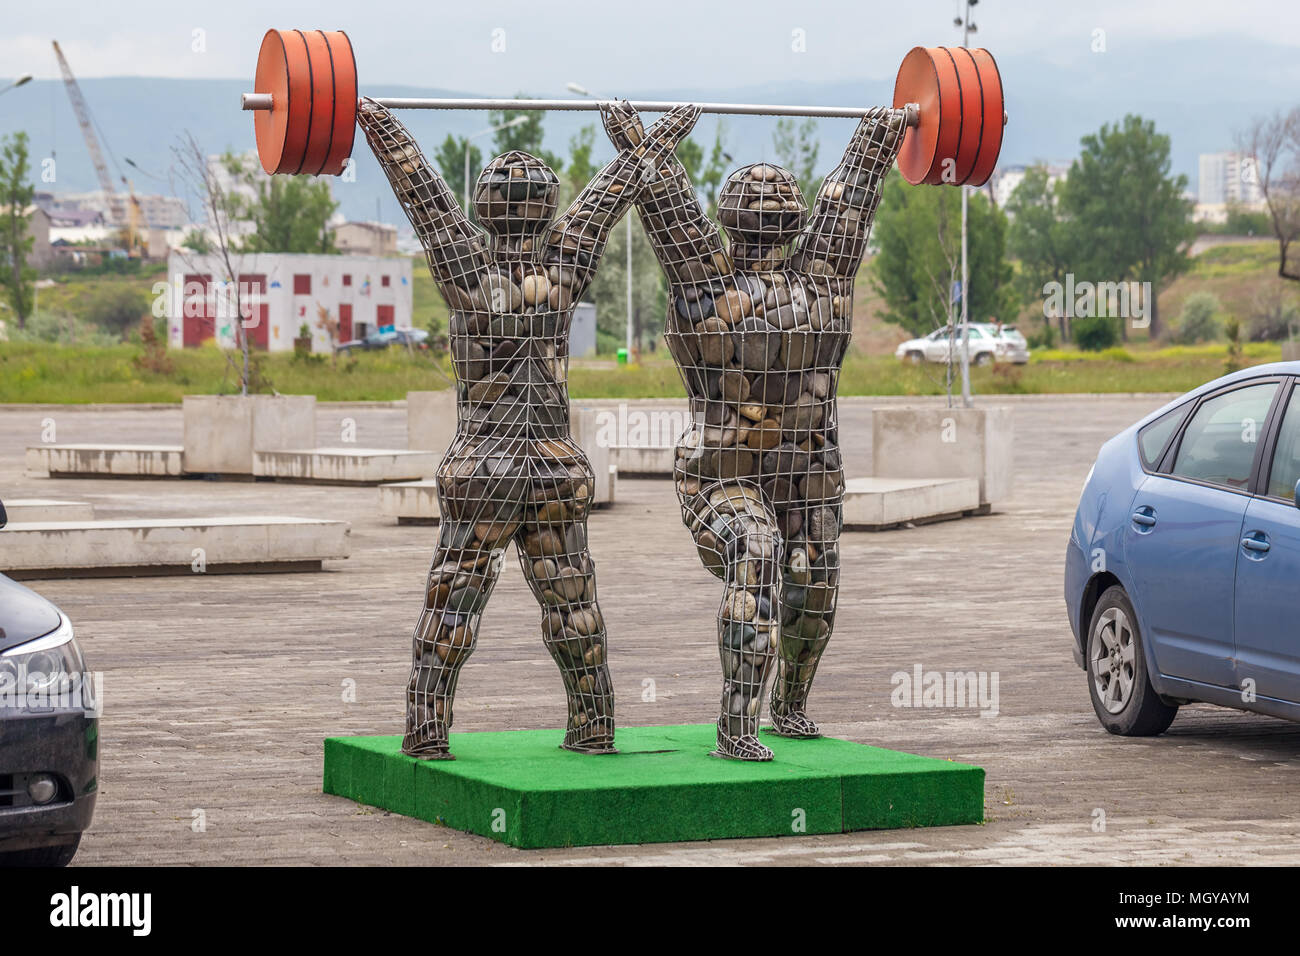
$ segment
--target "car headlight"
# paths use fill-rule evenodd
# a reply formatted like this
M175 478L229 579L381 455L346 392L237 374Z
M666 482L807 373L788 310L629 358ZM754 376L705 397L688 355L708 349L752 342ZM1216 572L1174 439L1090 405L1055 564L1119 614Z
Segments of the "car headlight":
M72 625L66 616L60 614L61 624L51 633L0 652L0 711L15 710L27 713L71 709L97 710L97 702L93 678L85 672L84 658L76 641Z

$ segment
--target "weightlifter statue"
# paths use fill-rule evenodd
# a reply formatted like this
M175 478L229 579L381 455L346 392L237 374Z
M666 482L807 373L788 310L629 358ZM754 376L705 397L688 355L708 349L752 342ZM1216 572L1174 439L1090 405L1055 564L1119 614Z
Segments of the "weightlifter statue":
M821 731L805 712L813 677L832 633L837 599L843 474L836 420L836 382L850 335L853 284L885 178L904 138L903 112L875 108L862 118L840 163L823 181L810 217L796 179L785 169L761 162L732 172L718 198L718 219L731 240L725 248L719 229L706 215L686 171L672 154L637 196L638 209L671 286L665 339L689 394L692 419L677 448L674 477L683 515L706 568L726 582L717 624L724 682L715 754L743 760L771 760L772 752L756 737L763 692L774 658L777 664L770 705L773 732L786 737L817 737ZM606 132L619 149L633 148L645 135L636 112L624 102L604 111Z
M543 640L562 673L569 705L564 748L587 753L614 752L614 698L606 660L605 625L596 599L595 566L588 549L586 523L594 486L591 465L571 437L567 388L570 322L573 308L592 279L611 228L628 209L645 180L665 163L700 115L689 105L673 109L601 170L554 223L559 184L555 173L536 157L515 150L493 159L478 177L473 208L487 236L471 222L444 181L430 167L410 134L389 110L363 98L357 119L425 249L430 270L452 311L450 333L457 392L457 433L436 475L442 523L420 618L415 628L403 753L422 758L451 759L448 743L457 675L475 646L480 617L498 577L506 547L515 542L526 580L542 608Z

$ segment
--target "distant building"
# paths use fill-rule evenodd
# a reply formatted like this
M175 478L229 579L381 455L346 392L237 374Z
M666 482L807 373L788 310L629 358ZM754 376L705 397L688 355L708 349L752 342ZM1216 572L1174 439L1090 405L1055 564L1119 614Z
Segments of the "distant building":
M51 245L51 221L49 215L34 203L22 211L27 221L27 232L33 239L32 247L27 257L27 264L40 270L47 267L54 261L54 251ZM0 205L0 214L7 215L10 207Z
M377 222L345 221L334 227L334 242L339 251L344 254L350 254L376 256L392 256L398 254L396 226Z
M580 358L596 354L597 347L596 326L596 308L593 303L580 302L575 306L570 325L569 355L574 358Z
M385 327L410 328L412 323L412 261L404 257L375 257L363 256L259 253L236 256L234 264L239 274L239 298L247 318L245 326L251 345L272 351L290 351L303 323L309 328L314 352L329 352L334 345ZM222 347L233 348L236 343L234 293L219 255L197 256L174 252L168 259L169 290L166 307L171 348L193 347L215 339Z
M998 208L1004 209L1013 192L1024 179L1029 166L1025 165L998 166L989 182L992 192L994 201ZM1048 175L1048 185L1052 186L1068 174L1069 166L1057 164L1045 164Z
M37 192L33 200L50 214L53 220L73 220L67 224L82 228L96 224L93 217L100 216L99 225L113 226L110 200L102 190L82 193ZM135 198L140 209L141 228L179 229L189 224L189 214L184 202L177 197L158 194L137 194ZM120 209L126 210L130 201L129 193L117 192L114 200Z
M1253 158L1236 151L1200 154L1198 165L1198 189L1197 200L1200 205L1208 207L1224 206L1231 203L1257 208L1263 201L1263 195L1259 185Z

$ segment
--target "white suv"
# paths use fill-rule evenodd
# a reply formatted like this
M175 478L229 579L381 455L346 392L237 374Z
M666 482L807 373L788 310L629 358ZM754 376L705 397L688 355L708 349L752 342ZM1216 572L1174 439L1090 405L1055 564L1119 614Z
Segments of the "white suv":
M1028 363L1029 358L1027 342L1015 327L1000 327L991 323L971 323L969 327L970 339L970 361L976 365L986 365L996 360L1020 364ZM923 338L908 340L898 346L895 353L897 358L915 363L927 362L948 363L950 336L959 351L966 326L958 326L954 332L951 326L938 329Z

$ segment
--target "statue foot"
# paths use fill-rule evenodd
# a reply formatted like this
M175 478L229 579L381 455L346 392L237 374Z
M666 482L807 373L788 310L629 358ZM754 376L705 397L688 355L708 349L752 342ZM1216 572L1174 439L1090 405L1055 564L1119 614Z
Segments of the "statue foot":
M450 753L446 728L433 725L427 725L419 731L408 731L403 739L402 752L407 755L421 760L451 760L456 758Z
M588 754L612 754L618 752L614 744L614 727L612 721L599 721L567 731L561 747L570 751Z
M722 758L760 762L773 760L773 754L771 750L759 742L755 735L743 735L739 737L728 737L720 729L717 738L717 748L710 754Z
M817 724L799 707L793 708L782 714L774 700L771 710L772 727L771 732L783 737L799 739L817 738L823 736Z

